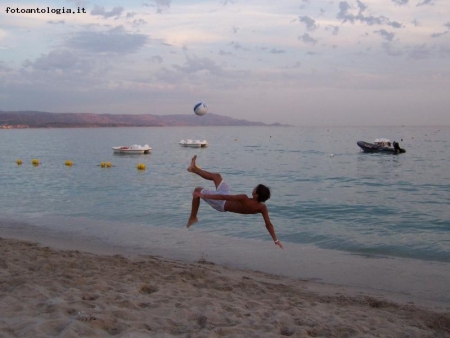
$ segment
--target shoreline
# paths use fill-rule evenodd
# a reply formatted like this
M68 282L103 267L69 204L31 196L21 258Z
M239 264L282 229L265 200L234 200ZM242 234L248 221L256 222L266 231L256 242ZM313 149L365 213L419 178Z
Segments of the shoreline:
M314 336L337 336L443 337L450 333L450 312L439 312L408 303L393 301L384 297L365 294L351 288L220 266L201 258L196 264L146 255L97 254L75 250L62 250L23 240L7 239L0 234L0 330L11 336L40 337L59 335L65 337L79 336L94 337L125 336L160 336L171 335L207 337L216 336L276 337L281 336L307 337Z
M283 278L305 281L347 289L351 295L364 294L388 299L396 302L412 304L439 312L450 312L450 264L395 257L357 255L339 251L320 249L312 246L284 243L284 250L274 246L272 242L225 237L190 228L170 229L143 225L96 221L90 219L78 218L73 219L47 216L43 218L34 218L26 220L0 219L0 237L34 242L59 250L75 250L97 255L120 255L127 257L151 256L190 264L200 261L207 261L229 269L265 273Z

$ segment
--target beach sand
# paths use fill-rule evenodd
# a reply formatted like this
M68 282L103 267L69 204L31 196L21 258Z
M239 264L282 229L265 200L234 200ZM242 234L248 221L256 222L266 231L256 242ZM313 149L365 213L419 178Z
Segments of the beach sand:
M74 250L61 250L22 240L0 238L0 337L230 337L450 337L450 313L359 293L343 287L255 272L232 269L212 264L202 258L196 263L175 261L149 256L104 255Z

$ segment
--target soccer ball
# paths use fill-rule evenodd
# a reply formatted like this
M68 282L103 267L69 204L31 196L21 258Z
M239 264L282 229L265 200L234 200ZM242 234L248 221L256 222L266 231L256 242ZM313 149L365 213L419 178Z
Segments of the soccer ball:
M196 104L193 109L196 115L201 116L202 116L206 114L208 109L207 105L204 103L200 102Z

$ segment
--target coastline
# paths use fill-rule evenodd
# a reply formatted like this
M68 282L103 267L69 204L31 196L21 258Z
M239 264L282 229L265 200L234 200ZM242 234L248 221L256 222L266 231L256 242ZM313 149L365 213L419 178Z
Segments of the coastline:
M59 250L26 241L1 238L0 243L1 298L0 330L9 336L39 337L54 336L71 337L75 336L96 337L122 336L133 337L178 335L203 337L220 336L272 337L285 336L303 337L318 336L335 336L443 337L450 333L450 313L441 313L412 305L393 302L388 299L361 294L352 296L346 288L277 276L260 272L245 271L218 266L205 260L191 263L148 256L99 255L77 250Z
M322 249L309 245L283 242L285 249L281 249L269 241L233 238L214 234L195 226L187 229L183 226L176 229L118 222L102 221L77 217L73 218L54 216L18 218L10 214L9 218L0 218L0 237L35 242L59 250L76 250L98 255L120 255L128 257L151 256L188 263L207 261L227 268L248 271L257 271L286 278L345 288L353 295L363 294L378 297L383 297L395 302L412 304L440 312L450 312L450 263L387 256L354 254L341 251Z

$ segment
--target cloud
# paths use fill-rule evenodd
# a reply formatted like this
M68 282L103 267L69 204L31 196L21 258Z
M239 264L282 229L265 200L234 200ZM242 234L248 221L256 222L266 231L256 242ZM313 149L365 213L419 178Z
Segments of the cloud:
M310 44L315 45L318 41L310 36L309 34L305 33L305 34L299 37L298 39L308 44Z
M171 1L172 0L154 0L158 7L159 6L170 7Z
M426 44L420 44L422 45L418 45L411 47L411 48L408 54L408 55L411 59L420 60L424 59L428 59L431 57L431 53Z
M438 55L446 59L448 59L450 56L450 48L448 47L443 47L441 46L438 52Z
M374 32L377 33L385 39L389 41L392 41L396 33L388 32L382 28L381 30L377 31Z
M324 29L327 30L325 31L331 30L333 35L338 35L340 27L339 29L339 26L336 26L330 25Z
M228 45L230 45L236 50L248 50L248 49L243 47L240 43L233 41Z
M434 4L433 0L425 0L421 2L416 5L416 7L427 5L434 5Z
M67 41L66 46L72 48L95 53L103 53L126 54L134 53L144 45L148 38L146 35L129 33L125 30L123 26L118 26L116 27L104 32L86 31L78 32Z
M81 0L65 0L70 3L71 2L73 2L76 6L81 7L86 7L88 5L89 1Z
M152 62L157 63L161 63L163 62L163 58L160 56L159 56L155 55L157 56L152 56L151 59Z
M246 118L271 122L302 123L311 122L307 110L315 113L322 110L331 117L342 116L337 110L349 111L344 99L348 87L373 99L370 106L376 111L395 103L402 108L407 100L417 100L419 92L430 98L429 105L435 111L434 98L442 106L449 106L449 96L445 92L450 76L448 61L450 57L450 19L444 15L450 8L450 0L388 0L384 1L368 0L292 0L283 4L243 0L187 1L171 1L113 2L89 0L86 15L0 15L0 102L5 107L23 109L30 107L58 111L76 110L117 113L123 110L129 113L146 113L149 105L162 114L178 111L177 105L186 98L190 102L197 93L206 95L205 99L217 108L217 113L232 116L237 111ZM282 98L286 104L277 116L272 115L274 98ZM297 101L310 102L305 108L305 120L294 113ZM414 115L409 109L399 110L406 122ZM236 107L258 105L258 109L236 109L229 106L230 101ZM354 123L354 116L349 113L340 123ZM79 0L65 0L65 5L73 7ZM323 97L331 95L337 99L324 102ZM42 0L38 0L39 6L48 6ZM437 81L432 77L438 74L442 76ZM440 95L427 95L438 90ZM405 92L408 87L418 91ZM450 123L448 115L443 121Z
M60 49L49 52L51 53L41 55L36 61L32 62L27 60L22 64L26 68L30 68L34 70L40 70L44 71L55 70L64 70L77 67L78 62L79 60L77 56L68 49Z
M396 4L402 6L400 5L405 5L410 1L408 0L392 0L392 2Z
M154 0L152 1L154 4L143 3L143 6L146 7L156 7L156 11L157 13L161 13L165 10L170 8L171 2L171 0Z
M232 53L228 52L225 51L221 49L220 51L219 49L219 55L223 56L232 55Z
M217 65L214 61L208 58L191 57L187 57L184 65L173 65L171 66L180 72L190 74L200 72L207 72L211 74L217 75L221 75L224 73L222 68Z
M139 20L133 20L132 24L134 28L135 27L138 27L143 26L147 24L147 21L146 21L142 19L137 19Z
M277 48L273 48L269 50L269 53L274 54L282 54L286 52L285 50L275 49Z
M0 73L4 72L8 72L12 70L12 69L5 65L6 64L2 61L0 61Z
M303 3L300 7L300 9L305 9L310 2L308 1L310 0L302 0Z
M120 6L118 7L113 8L111 11L107 12L103 6L101 6L95 5L94 9L92 10L91 10L90 14L96 16L101 16L106 19L107 18L114 17L119 18L122 13L124 10L124 8Z
M367 6L361 2L362 1L357 0L357 3L359 10L360 13L364 12L367 8Z
M344 1L339 3L339 11L336 17L344 22L349 22L353 24L358 21L370 25L387 25L391 26L395 28L401 28L402 24L398 22L389 20L389 19L383 16L379 16L377 17L369 15L369 16L363 15L367 8L368 7L358 0L357 3L359 9L358 14L351 14L351 6L346 2Z
M293 65L281 67L284 69L296 69L301 68L302 64L300 61L298 61L293 64Z
M383 50L385 51L387 55L392 56L401 56L403 53L399 51L394 50L394 49L391 43L385 42L383 42L382 45Z
M302 16L298 18L301 20L299 21L305 23L306 26L308 31L313 31L317 29L319 27L315 24L315 20L307 16Z
M161 13L165 10L170 8L171 0L155 0L156 3L157 13Z
M444 36L448 34L448 31L443 32L439 33L434 33L429 36L433 38L438 38Z
M5 83L12 86L19 84L28 90L32 87L31 91L36 93L44 91L51 91L55 90L69 93L79 90L84 91L92 85L99 85L105 78L107 70L106 62L101 62L92 58L85 56L78 55L71 50L64 48L58 48L46 54L42 54L33 61L28 59L22 62L22 68L4 79Z
M386 24L394 28L401 28L403 25L400 23L396 21L391 21L388 23Z

